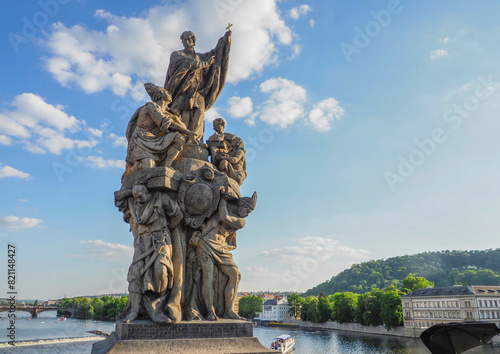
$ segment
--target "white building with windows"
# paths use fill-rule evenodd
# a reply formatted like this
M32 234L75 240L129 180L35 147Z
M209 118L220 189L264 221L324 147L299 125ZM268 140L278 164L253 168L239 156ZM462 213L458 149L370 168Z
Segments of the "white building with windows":
M274 299L270 300L266 300L263 304L263 311L259 313L258 319L262 321L281 322L285 319L291 318L288 312L290 307L286 298L279 299Z
M441 323L475 321L485 321L500 324L500 286L455 286L449 287L444 287L438 288L430 287L416 290L401 297L404 323L404 327L409 328L424 328Z

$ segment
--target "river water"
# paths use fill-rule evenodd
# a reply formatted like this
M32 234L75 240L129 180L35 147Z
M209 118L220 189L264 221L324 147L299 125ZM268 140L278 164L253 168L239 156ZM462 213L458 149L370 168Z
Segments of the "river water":
M61 353L70 354L90 353L93 342L104 339L101 337L97 337L86 331L99 330L106 332L114 332L114 322L98 322L91 320L81 320L69 318L65 321L59 321L55 311L42 312L37 319L27 320L29 313L17 312L18 319L16 323L16 341L23 341L39 339L44 340L53 339L49 341L43 341L44 344L24 346L22 342L13 347L6 344L8 322L6 318L0 321L1 330L0 345L0 353L9 353L22 354L26 353L55 354ZM382 353L430 353L419 340L384 336L360 335L347 332L331 331L308 331L295 329L274 327L254 327L254 334L264 346L268 347L274 338L285 333L292 335L296 342L296 348L293 354L324 353ZM500 347L494 347L486 346L469 351L466 353L500 353ZM76 341L63 338L75 338L77 337L91 337L84 341Z

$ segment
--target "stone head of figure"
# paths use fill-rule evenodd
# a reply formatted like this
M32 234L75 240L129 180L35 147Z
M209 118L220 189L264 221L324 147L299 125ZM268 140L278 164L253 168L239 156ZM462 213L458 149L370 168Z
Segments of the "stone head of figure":
M225 131L224 130L226 123L224 119L222 118L216 118L213 122L213 128L217 133L221 134Z
M231 145L236 149L244 149L244 143L242 139L236 136L232 138Z
M148 201L151 197L151 193L149 191L146 186L146 182L140 180L135 182L133 187L132 190L133 197L140 202L144 203Z
M172 99L172 98L169 92L164 88L151 83L145 83L144 85L145 89L153 102L160 104L164 102L167 104L171 103Z
M185 31L181 34L180 38L186 51L191 51L193 50L196 43L196 38L193 32L191 31Z
M240 217L244 218L248 216L255 208L257 200L257 194L258 193L254 192L251 198L247 197L239 198L237 202L238 211L237 212Z

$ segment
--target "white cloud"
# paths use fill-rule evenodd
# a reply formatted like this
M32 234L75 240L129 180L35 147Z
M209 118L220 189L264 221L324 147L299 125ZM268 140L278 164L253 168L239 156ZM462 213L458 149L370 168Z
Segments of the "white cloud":
M304 104L306 100L306 90L292 81L282 78L271 78L260 85L261 92L269 94L270 98L264 102L259 116L261 120L269 124L285 128L304 116Z
M447 43L449 41L450 37L445 37L440 40L440 41L444 43Z
M431 51L429 55L430 59L432 60L436 59L440 57L448 56L448 51L444 49L438 49Z
M35 227L43 222L43 221L35 218L31 218L23 217L25 218L20 218L16 216L8 215L10 216L1 217L0 220L0 228L11 229L31 228Z
M228 110L230 115L234 118L241 118L245 117L249 115L253 112L253 103L250 97L246 97L242 98L237 96L234 96L229 99L228 104Z
M0 135L0 145L8 146L12 145L12 139L9 137L4 135Z
M19 199L18 200L18 201L23 203L27 203L29 201L26 199L21 198Z
M4 167L0 167L0 179L10 177L23 179L28 180L32 178L29 174L18 170L12 167L8 166L2 166Z
M257 267L245 267L243 273L242 271L242 276L246 278L246 280L278 279L283 275L281 274L283 273L270 271L270 270L263 267L255 266Z
M68 129L73 132L79 130L79 123L74 116L70 116L63 111L64 106L58 105L54 106L45 102L43 98L33 93L23 93L23 94L16 96L12 104L17 108L16 111L11 113L11 117L24 126L29 128L33 128L39 125L45 125L56 129L60 131Z
M28 151L39 154L49 152L55 154L59 154L66 149L94 147L97 143L97 140L75 140L67 137L66 134L73 134L81 130L84 123L79 121L73 116L68 115L64 110L64 107L60 105L52 105L48 103L41 97L32 93L24 93L15 97L11 104L12 108L9 110L4 110L0 115L0 130L12 145L13 142L19 143ZM96 129L88 128L94 136L100 132Z
M279 44L289 46L293 44L294 35L281 16L275 0L256 0L232 4L222 7L217 2L198 0L158 5L152 7L135 17L118 16L102 10L96 11L95 17L107 23L107 28L103 31L84 28L79 25L68 27L61 23L54 24L44 44L49 53L45 63L46 68L62 86L78 86L88 93L100 92L105 89L111 89L116 95L134 94L138 82L150 81L163 84L169 56L172 51L182 49L180 34L188 28L194 31L197 36L197 51L204 52L214 48L219 37L223 35L226 24L230 21L235 24L232 28L233 35L228 82L234 83L248 78L270 64L275 62ZM297 11L308 11L303 5Z
M295 7L289 10L289 16L294 19L297 20L301 15L305 15L309 12L313 10L312 9L309 5L305 4L304 4L297 7Z
M302 49L300 45L294 45L292 49L292 53L289 57L289 59L292 59L296 57L301 53Z
M279 262L296 264L301 262L307 258L313 259L317 261L326 261L333 257L362 258L368 255L370 252L362 249L355 249L351 247L340 244L340 242L331 237L304 237L294 242L294 246L283 247L267 250L262 252L262 255L275 259Z
M335 98L327 98L314 105L313 109L309 112L309 120L315 129L319 131L327 131L331 129L330 123L337 119L338 120L343 115L344 111Z
M112 168L125 169L125 161L123 160L117 160L109 159L107 160L99 156L89 156L87 157L81 157L80 159L84 162L87 167L90 167L100 169Z
M116 147L123 147L127 148L128 143L126 137L124 136L119 136L113 133L112 133L108 136L112 141L112 145Z
M103 133L103 131L101 130L89 127L87 127L87 131L94 137L98 138L102 137Z
M211 109L205 112L204 119L207 122L211 123L217 118L221 117L220 113L218 112L216 107L212 107Z
M87 241L81 241L78 243L82 244L87 253L88 256L92 258L96 258L104 260L131 260L133 253L133 248L131 247L120 244L114 244L102 241L103 240L89 240Z
M314 28L315 24L315 20L314 19L310 19L309 22L310 27L313 28Z

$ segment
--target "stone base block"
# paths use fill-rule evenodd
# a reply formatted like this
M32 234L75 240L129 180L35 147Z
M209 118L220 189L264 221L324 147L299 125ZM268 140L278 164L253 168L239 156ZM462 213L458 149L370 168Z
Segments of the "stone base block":
M117 353L181 353L185 354L196 353L271 353L276 352L264 347L253 335L252 323L247 321L227 320L221 320L212 322L200 321L182 322L170 325L160 325L147 320L141 320L130 323L116 322L116 330L105 340L93 344L92 354Z
M205 321L184 321L176 324L164 325L160 325L148 320L137 320L131 323L125 323L120 321L116 321L115 331L117 336L120 340L153 339L176 339L199 338L224 338L247 337L253 337L253 330L252 323L247 321L229 320L220 320L211 322Z
M240 354L245 353L251 354L262 353L276 353L276 351L265 348L255 337L235 338L178 339L138 340L118 340L115 333L113 333L104 341L93 343L92 354L105 354L103 353L116 354L134 353L143 354L169 353L190 354L200 354L204 353L209 354L236 353Z

